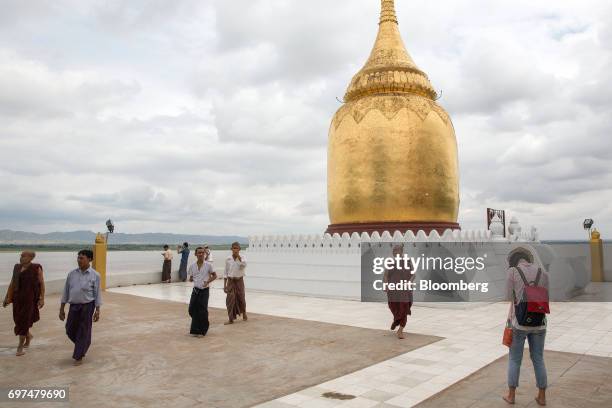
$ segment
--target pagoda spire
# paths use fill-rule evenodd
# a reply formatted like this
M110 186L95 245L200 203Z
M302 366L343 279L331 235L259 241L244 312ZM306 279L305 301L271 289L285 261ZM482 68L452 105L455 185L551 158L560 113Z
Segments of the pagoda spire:
M394 0L381 0L381 12L379 25L385 22L393 22L397 24L398 22L395 10Z
M418 68L406 49L400 33L394 0L381 0L381 8L379 26L377 37L369 58L363 67L353 78L344 97L346 102L370 95L383 93L404 94L417 94L435 100L437 95L426 74Z

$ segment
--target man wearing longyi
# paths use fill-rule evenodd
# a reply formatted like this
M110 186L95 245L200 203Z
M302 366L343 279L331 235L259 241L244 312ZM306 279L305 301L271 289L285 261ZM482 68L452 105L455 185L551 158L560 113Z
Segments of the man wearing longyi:
M78 365L82 364L82 359L86 354L91 343L92 323L99 320L101 303L100 282L100 274L91 267L94 253L90 250L85 249L78 252L77 261L78 267L68 274L63 292L59 314L59 319L65 321L65 303L70 304L66 326L66 334L75 345L73 354L74 364Z
M210 283L218 277L213 270L212 264L205 260L206 252L203 247L198 247L195 251L197 261L190 266L187 273L190 282L194 284L191 296L188 310L189 314L192 319L190 330L190 334L195 337L201 337L206 335L209 328L208 312L209 288Z
M231 247L232 255L226 259L224 275L224 291L226 294L226 305L228 313L228 320L225 324L232 324L238 315L242 315L244 321L248 320L246 309L244 278L246 265L246 262L240 254L241 248L239 242L234 242Z

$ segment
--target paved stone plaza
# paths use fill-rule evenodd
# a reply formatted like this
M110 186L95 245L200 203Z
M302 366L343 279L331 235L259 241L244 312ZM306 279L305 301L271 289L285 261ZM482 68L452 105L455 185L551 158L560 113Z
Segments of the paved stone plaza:
M35 326L33 344L25 356L16 357L10 313L2 313L0 345L2 349L2 377L0 387L24 385L70 386L72 406L81 407L137 406L142 407L248 407L318 384L383 361L441 339L434 336L411 334L405 342L398 342L390 332L356 327L251 313L248 322L239 322L230 327L222 324L228 318L224 309L210 308L211 329L205 339L188 336L189 319L186 304L106 292L100 322L94 324L93 343L81 367L72 367L72 348L57 317L58 296L49 296L40 321Z
M547 406L556 407L573 407L606 408L612 407L612 358L594 356L583 354L548 351L546 355L547 374L550 385L547 394ZM421 408L469 408L509 407L500 397L507 388L505 378L507 367L507 358L503 357L417 406ZM533 384L533 368L527 352L523 355L523 374L520 380L515 407L539 407L534 399L536 393Z
M407 328L408 332L443 337L442 340L355 372L281 398L263 405L267 407L331 407L336 406L359 407L406 407L413 406L429 398L507 354L507 348L500 343L508 307L507 303L449 305L445 307L414 307ZM382 330L388 330L390 315L386 304L329 299L301 297L250 291L247 295L248 310L263 314ZM546 350L612 358L612 303L586 303L553 303L547 338ZM113 291L168 300L186 301L190 290L187 285L175 284L168 286L155 285L120 288ZM339 401L321 396L328 391L356 396L352 400ZM211 306L222 307L224 300L223 292L216 288L211 295ZM523 379L533 374L523 367ZM505 382L505 376L499 380Z
M9 308L2 315L2 365L7 378L21 381L74 384L73 398L94 393L96 401L114 401L119 406L169 406L246 407L258 404L262 407L382 407L437 406L433 397L443 406L498 406L505 379L506 348L499 343L508 305L504 303L414 307L407 328L410 335L407 340L397 340L389 330L390 316L386 304L306 297L246 291L250 320L231 327L223 326L224 294L218 286L211 291L211 330L205 339L195 339L186 335L188 321L186 307L191 289L189 284L177 284L136 286L112 289L106 293L102 321L94 326L94 343L85 364L78 368L70 366L71 345L63 334L62 325L56 318L56 297L48 297L42 320L35 327L34 346L22 360L15 358ZM586 378L584 373L600 371L612 361L612 303L553 303L545 350L564 352L565 362L580 362L562 368L555 353L545 354L551 370L549 407L577 407L575 398L567 401L555 397L555 388L567 393L584 389L586 383L606 395L610 388L602 388L599 377ZM519 389L519 402L528 403L535 391L530 364L525 364L521 378L526 384ZM472 389L479 390L472 405L447 393L465 393Z

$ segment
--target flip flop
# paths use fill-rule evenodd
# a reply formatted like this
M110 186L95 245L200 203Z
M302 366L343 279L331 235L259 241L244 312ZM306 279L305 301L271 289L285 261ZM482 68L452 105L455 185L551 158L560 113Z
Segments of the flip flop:
M509 404L514 405L515 403L514 401L510 401L506 396L502 396L502 398L505 402Z
M546 406L546 402L542 403L540 401L537 397L535 398L534 398L537 404L541 406Z

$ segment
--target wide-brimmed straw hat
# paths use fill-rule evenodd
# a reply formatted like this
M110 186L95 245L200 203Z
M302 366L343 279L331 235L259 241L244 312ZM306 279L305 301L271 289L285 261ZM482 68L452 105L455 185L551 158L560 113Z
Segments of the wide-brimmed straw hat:
M507 259L510 267L516 266L516 263L518 263L518 259L522 258L526 260L530 263L534 263L534 257L531 251L524 247L520 247L515 248L508 254ZM514 262L515 259L517 262Z

